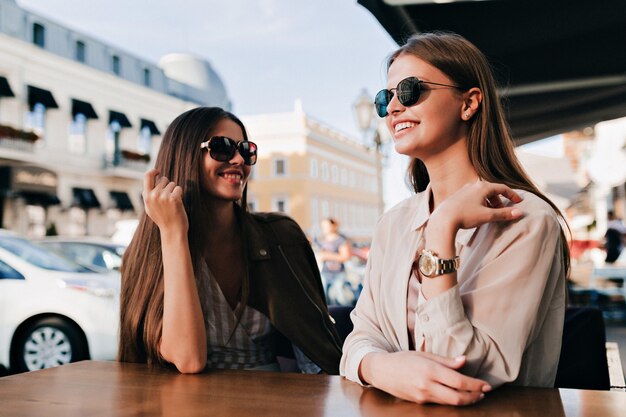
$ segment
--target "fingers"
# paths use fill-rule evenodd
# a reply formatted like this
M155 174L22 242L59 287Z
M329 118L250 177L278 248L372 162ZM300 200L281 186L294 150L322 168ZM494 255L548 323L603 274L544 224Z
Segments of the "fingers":
M173 191L172 192L172 197L183 200L182 199L183 193L181 186L175 186Z
M523 216L523 212L515 207L507 207L509 208L493 209L490 212L490 221L508 221L515 220Z
M157 169L149 169L144 175L144 187L143 191L144 197L154 188L157 175L160 173Z
M477 391L466 391L454 389L434 382L430 388L430 395L431 397L429 402L456 406L471 405L484 398L484 393Z
M432 379L434 379L441 384L457 390L473 392L487 392L491 390L491 386L486 381L464 375L453 369L442 367L438 369Z
M501 195L505 197L514 203L518 203L522 201L521 196L509 187L503 184L483 182L487 188L487 193L486 198L491 201L494 197L499 198L498 196Z

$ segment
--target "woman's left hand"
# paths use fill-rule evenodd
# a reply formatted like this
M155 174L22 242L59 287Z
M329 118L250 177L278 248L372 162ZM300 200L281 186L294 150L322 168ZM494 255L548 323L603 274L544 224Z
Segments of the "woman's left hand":
M516 220L524 214L516 207L505 207L500 197L504 197L516 204L522 201L521 197L509 187L503 184L491 183L483 181L478 181L471 184L466 185L450 196L438 206L431 216L429 224L444 222L454 230L469 229L491 222Z

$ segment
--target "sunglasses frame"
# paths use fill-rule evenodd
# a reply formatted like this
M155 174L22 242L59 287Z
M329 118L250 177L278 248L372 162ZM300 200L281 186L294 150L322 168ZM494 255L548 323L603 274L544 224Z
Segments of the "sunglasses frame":
M201 143L200 146L201 149L207 149L211 158L219 162L228 162L235 156L235 152L239 152L244 160L244 164L250 166L255 165L257 161L257 153L258 147L255 143L250 141L244 140L237 142L233 139L225 136L213 136L208 140ZM230 144L233 150L231 154L224 159L216 158L214 151L211 149L210 144L215 139L226 139ZM242 147L244 143L246 143L254 147L254 155L250 155L247 159L242 152Z
M416 77L407 77L399 82L396 88L386 89L380 90L375 96L374 101L376 112L380 118L388 116L387 108L394 96L397 96L398 100L403 106L408 107L415 105L419 100L422 90L421 84L430 84L450 88L462 89L459 86L434 82L423 81ZM406 99L402 98L405 93L402 89L400 94L397 94L398 90L402 84L408 82L412 83L412 88L410 97ZM379 96L384 93L387 103L385 104L380 104ZM384 106L384 112L380 109Z

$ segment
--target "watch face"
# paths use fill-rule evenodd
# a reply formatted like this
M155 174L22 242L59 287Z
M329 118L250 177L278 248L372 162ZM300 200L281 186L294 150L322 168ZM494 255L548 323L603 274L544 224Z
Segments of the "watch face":
M427 252L423 252L420 256L419 261L419 269L421 274L425 276L430 277L436 272L436 263L433 255Z

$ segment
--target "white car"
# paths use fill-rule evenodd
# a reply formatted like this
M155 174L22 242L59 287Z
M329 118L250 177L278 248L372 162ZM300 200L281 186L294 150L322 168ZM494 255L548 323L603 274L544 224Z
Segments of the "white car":
M119 299L120 275L96 273L10 232L0 231L0 366L9 367L12 373L47 368L83 359L114 360L117 354L119 319Z

